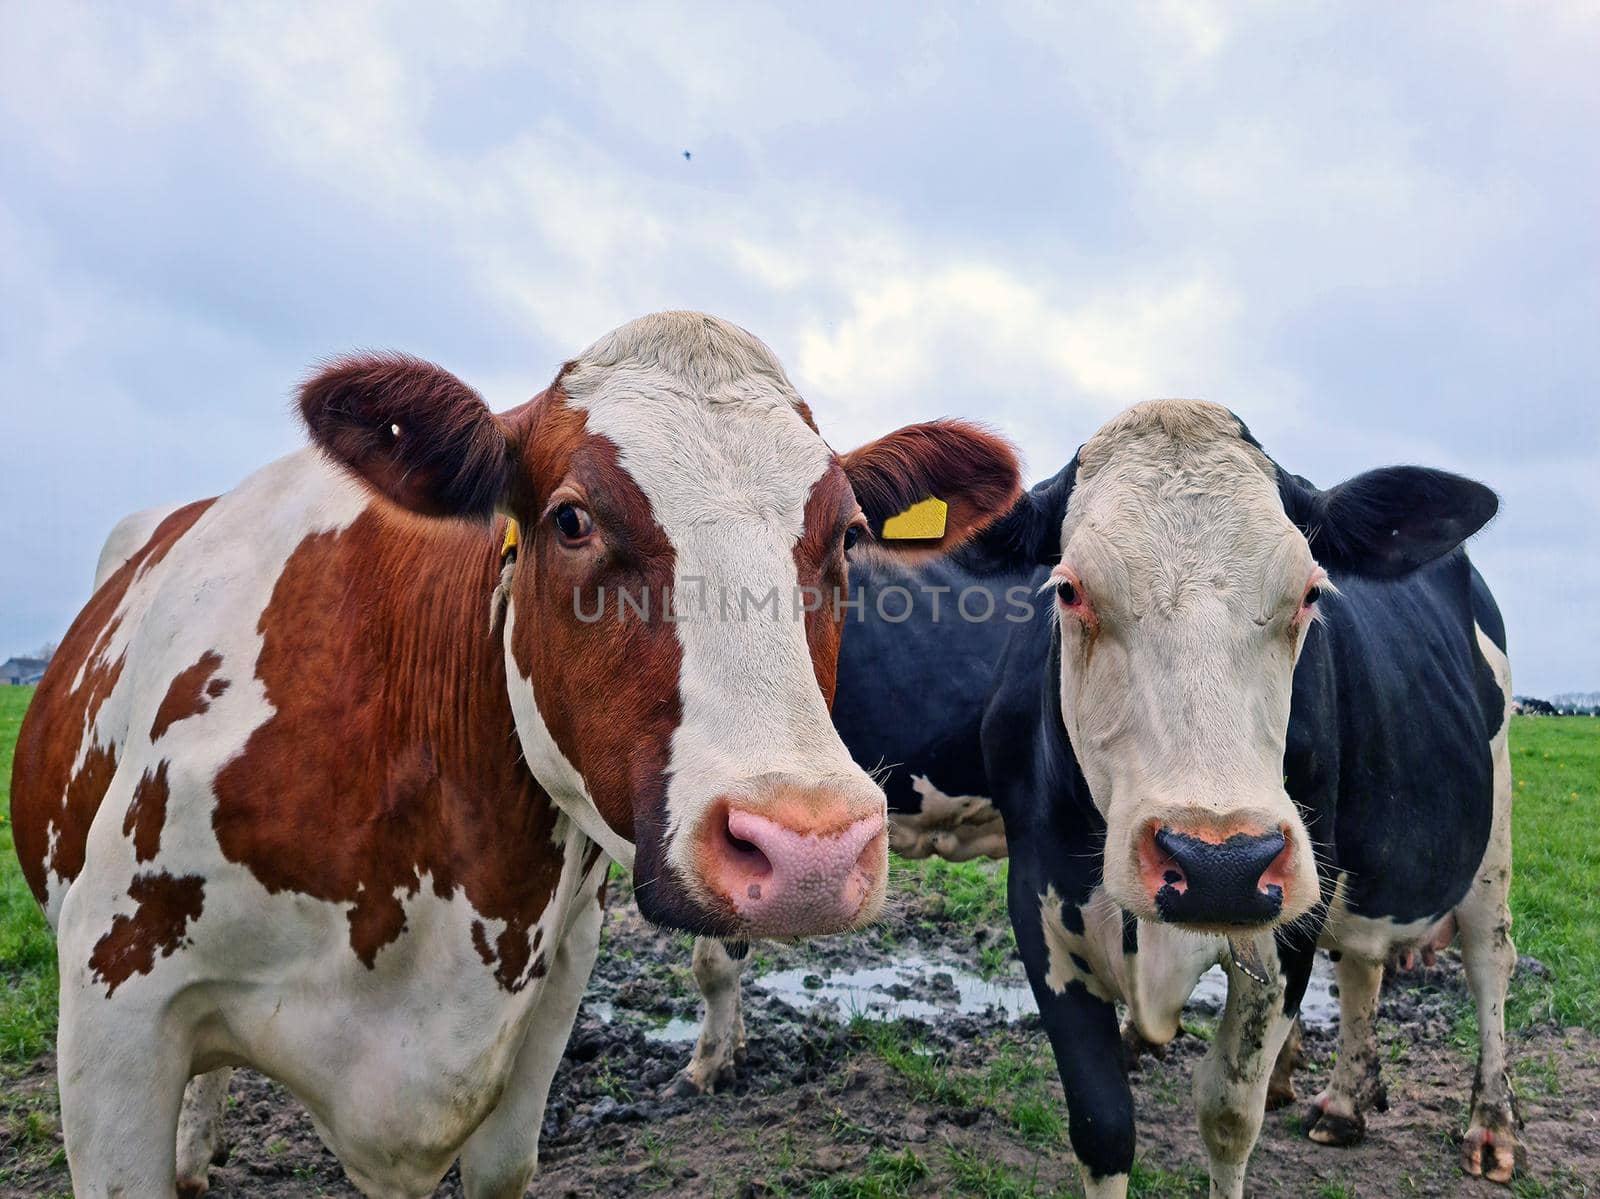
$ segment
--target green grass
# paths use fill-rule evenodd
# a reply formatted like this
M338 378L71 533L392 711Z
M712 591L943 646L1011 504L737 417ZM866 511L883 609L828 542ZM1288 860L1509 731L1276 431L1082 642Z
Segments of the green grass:
M1203 1196L1209 1193L1209 1179L1205 1170L1197 1166L1187 1166L1173 1171L1136 1159L1130 1174L1128 1192L1130 1199L1186 1199Z
M982 859L954 864L937 858L910 860L892 854L890 868L898 895L931 900L947 919L960 923L1009 926L1006 896L1007 862Z
M1595 830L1600 817L1600 718L1513 717L1510 744L1514 780L1513 833L1512 935L1519 952L1537 957L1554 975L1548 980L1520 976L1509 1003L1508 1018L1513 1028L1547 1019L1600 1032L1600 837Z
M54 1041L57 1005L57 975L54 942L38 906L23 879L15 853L9 817L11 776L14 747L23 715L33 693L33 687L0 687L0 1063L27 1062L48 1048Z
M920 1100L960 1109L991 1109L1029 1144L1042 1149L1066 1144L1064 1110L1049 1088L1056 1070L1042 1041L1026 1051L1003 1039L992 1047L981 1074L954 1068L944 1053L931 1049L901 1022L881 1022L858 1018L851 1024L851 1034L904 1079L913 1095Z
M911 1194L913 1187L929 1178L933 1171L910 1147L895 1155L882 1148L873 1150L859 1174L849 1178L839 1177L817 1180L810 1189L811 1199L894 1199Z

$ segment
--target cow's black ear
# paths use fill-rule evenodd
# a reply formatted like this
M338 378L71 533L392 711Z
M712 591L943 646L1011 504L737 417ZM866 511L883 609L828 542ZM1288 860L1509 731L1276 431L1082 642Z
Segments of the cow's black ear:
M1076 478L1078 460L1075 455L1071 462L1055 476L1022 493L1011 509L957 555L964 566L977 572L1028 570L1035 566L1057 563L1061 553L1060 537L1068 503Z
M1367 472L1323 492L1298 477L1281 477L1280 488L1288 515L1307 534L1313 554L1327 569L1378 578L1395 578L1449 553L1481 528L1497 513L1498 499L1492 490L1480 483L1442 470L1412 466L1393 466Z

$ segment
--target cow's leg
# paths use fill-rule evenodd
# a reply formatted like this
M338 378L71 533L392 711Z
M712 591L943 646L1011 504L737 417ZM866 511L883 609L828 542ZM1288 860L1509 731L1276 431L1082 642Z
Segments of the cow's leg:
M1272 1111L1295 1102L1298 1098L1294 1086L1293 1073L1303 1063L1303 1029L1301 1018L1297 1015L1279 1053L1269 1080L1265 1110Z
M1272 1067L1293 1022L1293 1010L1285 1011L1286 977L1273 950L1270 934L1262 934L1257 940L1266 944L1267 981L1263 983L1246 976L1232 960L1228 961L1229 989L1224 1014L1208 1052L1196 1068L1193 1087L1199 1126L1210 1160L1211 1195L1216 1199L1242 1199L1246 1171L1264 1116L1267 1085ZM1290 1007L1298 1007L1298 991Z
M185 1195L202 1195L208 1190L208 1168L225 1160L226 1155L222 1132L223 1118L233 1067L222 1067L191 1079L185 1092L178 1125L176 1152L176 1174L179 1193Z
M1366 1132L1366 1109L1387 1110L1387 1099L1381 1078L1376 1030L1376 1020L1384 964L1347 951L1340 954L1336 967L1340 1006L1339 1046L1338 1058L1328 1084L1307 1109L1304 1123L1307 1135L1319 1144L1344 1146L1359 1142Z
M172 1036L145 1006L123 1002L120 994L108 1002L102 987L84 987L64 969L61 1019L58 1040L58 1076L64 1136L74 1193L81 1199L142 1199L147 1196L168 1199L176 1192L176 1150L179 1115L189 1074L189 1045ZM62 942L63 961L73 960L77 948L70 940Z
M467 1199L521 1199L537 1168L538 1144L551 1082L565 1049L598 952L602 910L599 900L585 888L579 909L569 919L500 1102L471 1135L462 1150L460 1161L463 1188Z
M1455 911L1463 959L1476 1007L1480 1041L1479 1058L1473 1089L1470 1123L1462 1145L1463 1165L1468 1173L1504 1183L1512 1179L1517 1151L1516 1127L1518 1122L1508 1074L1504 1023L1506 994L1517 955L1510 935L1511 917L1508 901L1511 876L1511 774L1504 723L1492 743L1494 778L1494 813L1489 846L1468 895Z
M1087 964L1062 938L1069 925L1081 930L1084 926L1080 909L1074 904L1069 912L1050 887L1039 886L1040 875L1024 857L1014 854L1009 883L1009 908L1018 945L1060 1075L1067 1105L1069 1134L1087 1199L1125 1199L1135 1148L1135 1118L1115 1006L1108 983L1080 965Z
M734 1082L736 1067L745 1060L746 1040L741 1007L741 977L744 957L734 958L721 940L707 937L696 938L692 960L694 976L704 999L704 1014L700 1033L690 1061L675 1077L669 1089L675 1095L695 1095L709 1093Z

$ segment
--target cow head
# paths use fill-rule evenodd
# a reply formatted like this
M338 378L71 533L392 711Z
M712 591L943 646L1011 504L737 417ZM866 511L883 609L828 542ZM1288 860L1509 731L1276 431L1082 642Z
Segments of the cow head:
M1016 456L1003 441L965 424L941 422L907 428L841 457L829 449L771 351L745 331L705 315L667 312L616 329L563 368L552 385L525 406L497 416L464 384L437 367L402 357L362 357L335 363L302 390L302 410L318 444L392 500L418 513L488 520L497 510L518 521L520 537L504 628L508 688L524 755L541 784L586 832L634 870L635 895L647 918L692 931L733 936L793 936L839 931L872 920L881 908L886 872L885 799L849 756L829 720L847 583L847 551L903 508L933 495L949 504L944 535L908 544L912 552L937 552L961 543L1017 498Z
M1159 401L1135 406L1101 428L1060 475L1032 492L1002 526L1014 551L1055 566L1046 584L1059 626L1060 716L1096 806L1107 821L1103 878L1112 897L1135 915L1219 932L1266 927L1300 916L1316 903L1320 893L1309 836L1284 787L1283 766L1294 666L1321 605L1338 601L1329 573L1397 577L1450 551L1493 516L1497 501L1487 487L1443 472L1407 466L1375 470L1323 492L1275 466L1230 411L1205 402Z

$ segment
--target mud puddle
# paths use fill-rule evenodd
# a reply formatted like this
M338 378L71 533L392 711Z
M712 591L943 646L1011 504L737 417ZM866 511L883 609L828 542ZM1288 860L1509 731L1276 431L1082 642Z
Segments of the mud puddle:
M1039 1011L1028 983L1012 975L985 977L955 960L913 952L884 964L849 968L799 966L756 974L746 980L746 1002L768 995L800 1013L841 1024L860 1018L877 1021L934 1020L951 1015L986 1016L1000 1023L1015 1023ZM1318 955L1302 1006L1302 1021L1309 1032L1330 1032L1336 1027L1338 1012L1332 964L1323 953ZM1184 1010L1192 1015L1218 1017L1227 999L1228 975L1215 965L1203 975ZM699 1032L699 1016L675 1016L647 1027L644 1034L649 1040L667 1043L693 1042ZM619 1014L614 1004L599 1000L587 1009L602 1021L635 1018L629 1013Z

